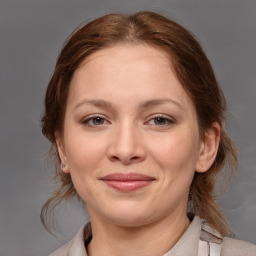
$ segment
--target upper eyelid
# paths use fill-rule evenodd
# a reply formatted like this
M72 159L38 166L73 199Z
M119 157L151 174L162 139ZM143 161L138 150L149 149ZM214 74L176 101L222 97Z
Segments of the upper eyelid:
M152 119L159 117L164 118L171 121L175 122L176 120L175 118L167 114L160 113L150 114L146 119L146 122L150 121ZM103 114L96 113L94 114L90 114L80 119L82 123L83 122L84 122L91 119L99 117L104 119L105 121L110 122L111 122L107 116Z
M105 115L101 114L91 114L86 116L80 119L83 120L81 121L86 120L99 117L107 120L108 119Z
M159 130L160 128L163 129L169 127L177 122L176 121L176 120L170 116L169 115L161 114L154 114L156 115L151 115L150 118L149 117L145 123L144 121L144 125L152 127L157 127ZM158 125L154 123L149 123L152 122L154 119L159 118L157 117L165 119L166 123L161 125Z
M157 114L153 114L148 117L148 121L149 120L159 117L164 118L170 120L174 122L176 121L174 117L170 117L172 116L166 114L156 113Z
M111 123L106 116L99 114L91 114L93 115L89 115L87 116L82 118L80 122L83 124L89 123L87 122L95 118L99 117L103 119L104 119L105 122L110 123Z

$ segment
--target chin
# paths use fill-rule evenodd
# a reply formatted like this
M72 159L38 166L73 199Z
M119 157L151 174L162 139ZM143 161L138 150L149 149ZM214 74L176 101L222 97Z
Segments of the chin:
M149 220L146 221L145 218L145 216L134 216L128 215L130 216L124 216L120 217L120 216L117 218L113 216L112 221L114 224L119 226L126 227L137 227L146 225L152 222Z
M140 226L148 224L152 218L150 218L150 211L144 208L136 206L137 207L130 207L126 205L125 205L114 208L116 209L113 213L113 210L107 214L105 213L107 218L112 222L119 226L132 227Z

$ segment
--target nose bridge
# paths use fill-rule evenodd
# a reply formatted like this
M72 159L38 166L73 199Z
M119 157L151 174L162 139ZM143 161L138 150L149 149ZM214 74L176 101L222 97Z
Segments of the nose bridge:
M137 133L135 125L130 122L128 121L130 120L126 120L117 127L117 131L116 144L117 149L127 151L127 152L134 151L135 147L138 142L136 139L136 133Z
M133 122L131 122L131 120L126 119L116 125L115 129L112 136L111 143L109 151L109 156L110 156L112 160L119 160L124 163L130 163L135 161L139 161L143 159L145 155L141 138L139 131L139 127Z

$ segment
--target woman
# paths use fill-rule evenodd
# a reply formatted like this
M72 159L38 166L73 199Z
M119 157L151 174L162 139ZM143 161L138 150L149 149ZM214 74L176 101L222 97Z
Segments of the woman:
M130 15L114 14L104 16L93 21L76 31L69 39L61 52L53 75L47 89L45 101L45 111L42 121L43 134L52 142L52 152L56 162L56 175L60 180L60 186L43 206L41 216L43 224L47 227L44 217L49 209L54 207L62 201L77 196L86 203L90 222L78 232L74 239L51 255L91 256L100 255L212 255L256 255L256 247L249 243L228 238L231 233L226 219L214 199L214 191L217 177L223 172L228 172L222 168L229 162L234 173L236 162L236 151L223 126L225 106L225 100L216 80L211 65L198 43L189 32L176 23L158 14L151 12L141 12Z

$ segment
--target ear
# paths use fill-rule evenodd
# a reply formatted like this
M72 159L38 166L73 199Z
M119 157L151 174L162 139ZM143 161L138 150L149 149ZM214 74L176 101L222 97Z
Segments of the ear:
M58 151L59 157L61 161L61 168L64 173L69 173L69 169L68 167L67 160L65 152L65 148L64 145L63 140L59 132L55 132L56 143Z
M207 171L212 165L216 157L218 150L220 140L220 136L221 130L219 123L215 122L205 131L204 139L201 142L198 159L196 165L196 172L202 173Z

